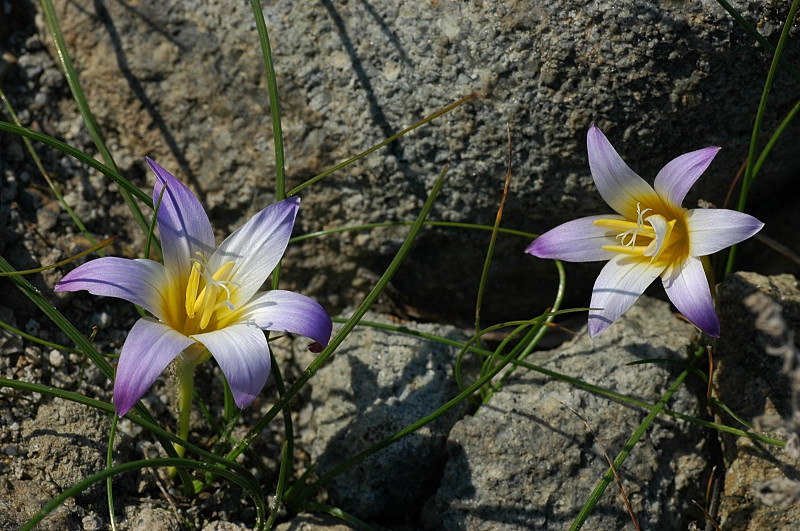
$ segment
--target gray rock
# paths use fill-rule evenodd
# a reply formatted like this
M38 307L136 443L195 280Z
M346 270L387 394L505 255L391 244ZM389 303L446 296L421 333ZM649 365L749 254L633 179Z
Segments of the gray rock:
M722 333L716 349L715 391L719 400L744 420L756 425L759 433L785 441L788 435L780 421L798 413L792 411L790 379L782 371L783 362L779 357L770 355L766 351L769 346L777 346L769 336L758 329L755 315L742 301L754 292L763 292L778 303L789 330L800 331L800 292L797 279L790 275L766 276L742 272L730 276L721 284L718 293ZM729 434L722 434L721 438L725 468L725 480L720 505L720 524L724 529L773 530L800 528L800 508L796 504L771 506L758 499L758 490L765 482L786 479L800 481L800 459L781 448ZM739 422L717 410L717 421L741 428Z
M647 414L644 410L616 402L531 371L519 370L476 416L466 418L455 425L448 440L449 458L441 485L425 511L425 526L435 529L567 529L608 467L599 442L613 459ZM630 362L650 358L684 360L697 332L692 326L675 318L666 303L643 296L621 319L592 341L586 333L558 349L541 353L536 358L547 368L653 404L659 400L679 372L675 369L659 363L628 366ZM709 468L702 452L704 441L701 429L671 417L660 416L640 440L619 472L641 529L685 529L688 523L699 516L689 500L703 498L702 474ZM615 483L610 485L585 525L585 529L614 531L632 525ZM684 383L669 402L669 408L692 415L698 415L698 400ZM597 441L583 422L570 408L586 418L597 436Z
M319 530L334 531L344 531L357 528L349 525L342 521L326 514L301 514L294 517L291 521L279 524L275 527L276 531L315 531ZM203 531L216 531L214 530L208 530L204 529ZM219 531L228 531L226 528Z
M31 463L41 474L40 480L53 483L62 491L105 468L106 448L110 426L110 419L105 415L92 408L56 398L39 408L35 419L26 420L22 426L22 433ZM105 488L105 483L100 482L82 493L82 497L95 490Z
M300 437L318 468L316 472L320 475L436 410L459 392L453 377L456 349L416 337L360 326L348 337L328 364L321 369L310 382L310 395L298 421ZM450 428L464 410L460 406L412 434L391 445L335 478L327 487L334 504L365 520L402 521L414 517L413 513L434 489L444 462L445 441ZM463 333L450 326L408 323L412 329L462 341L466 339ZM314 359L310 353L301 354L301 364ZM368 314L366 320L387 320L374 314Z
M126 528L132 531L143 531L162 530L179 529L182 525L174 512L168 509L143 505L145 506L125 506L125 518Z
M649 179L673 156L712 144L725 148L687 198L687 206L702 197L719 205L744 156L769 57L715 2L676 1L656 4L631 0L609 2L459 2L328 1L264 3L264 12L271 35L280 90L289 187L373 145L420 118L473 91L479 98L305 191L298 227L302 232L376 221L408 221L415 217L436 175L449 163L448 183L434 214L435 219L492 224L507 167L507 123L511 131L513 187L505 208L505 226L540 232L577 215L608 211L594 188L587 165L584 135L593 121L603 129L633 168ZM142 157L148 154L193 186L211 209L217 227L234 226L271 200L274 186L269 107L255 26L248 3L140 1L135 4L57 1L57 11L90 103L123 171L138 179L145 175ZM394 281L403 303L422 316L449 315L469 319L474 302L475 282L488 240L483 232L436 229L424 233L408 263ZM321 238L289 249L293 272L284 278L339 309L356 300L368 289L363 276L380 271L396 247L396 234L376 233ZM484 309L491 314L516 318L518 308L541 310L549 302L530 295L550 292L555 274L549 265L522 255L525 239L501 237ZM751 206L782 201L799 164L791 149L775 149L751 193ZM764 2L751 0L737 3L746 18L774 38L785 13ZM794 81L780 74L772 91L765 131L770 131L794 102ZM784 146L797 145L800 133L790 128L784 133ZM588 291L591 275L579 275L573 286ZM787 46L788 61L797 61L797 46ZM586 304L578 290L576 304Z

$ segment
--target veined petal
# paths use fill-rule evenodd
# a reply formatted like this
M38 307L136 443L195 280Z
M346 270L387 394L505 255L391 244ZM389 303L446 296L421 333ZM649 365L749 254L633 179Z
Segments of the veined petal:
M264 334L260 329L253 325L239 323L217 330L191 336L196 340L202 343L211 353L218 363L226 378L231 389L235 402L240 409L249 405L260 392L266 382L270 369L270 351Z
M257 213L241 227L232 233L219 247L209 261L211 271L215 271L230 260L236 264L231 277L231 282L236 288L232 293L230 302L237 308L246 304L261 286L278 263L288 244L300 202L299 197L292 197L269 206Z
M206 213L199 201L190 190L167 171L147 157L147 162L157 178L153 193L154 205L161 199L157 215L158 224L165 265L177 282L184 286L191 269L191 260L197 258L196 253L200 252L206 258L211 255L215 247L215 240L212 228ZM162 189L166 184L166 190L161 197Z
M681 155L671 161L661 169L654 182L654 189L662 199L673 205L680 206L688 191L709 165L721 148L717 147L709 147Z
M526 248L525 252L540 258L557 259L572 262L579 262L609 260L617 254L603 249L602 245L613 245L617 243L615 238L617 231L595 225L595 221L606 219L625 221L624 217L617 215L599 215L581 218L567 222L552 229L541 235Z
M649 285L662 273L664 266L659 267L650 263L649 259L619 254L609 261L601 271L594 285L590 307L602 309L589 311L589 334L593 338L603 331L620 316L629 309Z
M601 131L596 126L592 125L587 136L587 142L588 156L590 168L596 187L607 204L619 214L630 220L637 220L637 202L641 202L644 206L653 205L657 201L655 192L652 187L632 170L625 163Z
M720 331L720 323L714 308L709 285L700 259L690 256L683 262L670 267L664 274L662 280L664 287L669 298L679 311L691 322L707 334L714 337L719 337Z
M122 417L131 409L175 357L183 350L196 342L164 324L149 317L145 317L138 320L130 331L121 352L114 385L114 403L117 414Z
M85 290L92 294L119 298L141 306L160 319L164 318L165 302L163 298L168 280L168 275L163 265L148 259L129 259L114 257L104 257L89 261L70 272L55 286L54 291L59 292Z
M330 318L320 304L308 297L290 291L280 290L273 290L258 295L242 309L243 313L239 322L253 323L261 329L302 335L310 338L326 347L331 337L332 323Z
M689 235L690 255L697 257L709 255L749 238L761 230L764 224L752 216L736 211L725 209L694 209L688 211L686 215L686 222Z

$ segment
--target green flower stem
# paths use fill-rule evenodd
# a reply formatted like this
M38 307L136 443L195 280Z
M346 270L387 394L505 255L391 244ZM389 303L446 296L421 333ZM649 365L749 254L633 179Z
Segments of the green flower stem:
M178 384L178 399L179 415L178 436L185 441L188 440L193 392L194 364L185 359L181 354L175 358L176 377ZM179 457L183 457L185 448L181 445L176 445L175 448Z
M113 446L119 417L115 413L112 419L112 423L109 435L109 439L107 451L106 464L106 470L113 468ZM113 475L109 475L106 479L106 484L108 505L110 521L112 531L116 531L117 530L114 512L113 485Z
M599 501L606 488L614 478L614 470L619 471L625 461L641 437L647 430L658 415L665 409L665 405L690 373L688 369L680 373L668 390L651 410L644 420L626 443L622 450L617 456L613 463L613 468L610 467L593 491L584 505L570 528L571 531L575 531L581 528ZM695 365L705 354L705 349L698 349L690 365Z
M244 451L276 415L287 406L290 401L336 350L375 301L399 268L415 240L433 206L434 201L442 187L447 168L446 166L435 183L417 219L404 242L380 279L338 334L333 338L328 345L315 359L297 380L264 416L259 420L242 440L225 456L227 460L232 460Z

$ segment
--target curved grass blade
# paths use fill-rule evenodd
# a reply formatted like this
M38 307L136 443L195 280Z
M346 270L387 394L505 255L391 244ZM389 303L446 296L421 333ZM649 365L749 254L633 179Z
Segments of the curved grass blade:
M800 0L793 0L791 7L773 56L772 62L766 78L753 127L746 166L742 182L742 186L737 206L738 211L743 213L750 188L755 177L754 168L756 161L756 152L758 140L770 90L788 37L800 4ZM732 245L729 251L725 271L726 275L732 272L738 245Z
M119 171L100 162L88 155L64 142L43 133L21 126L0 120L0 130L6 131L39 142L43 143L60 151L78 160L103 174L152 210L154 201L144 192L121 175Z
M59 190L52 181L48 173L45 169L31 141L26 137L22 137L28 151L36 166L40 173L47 183L51 191L61 206L67 213L81 232L89 241L93 245L97 244L94 238L89 232L81 220L69 204L68 204ZM0 87L0 97L5 105L7 111L16 125L20 126L22 125L16 113ZM104 254L100 252L101 258Z
M223 477L240 486L248 492L256 507L258 524L263 525L264 517L266 513L266 505L256 480L248 473L242 474L233 472L225 468L203 462L180 458L158 458L128 462L99 472L77 483L49 502L41 509L22 527L22 531L30 531L51 512L68 499L80 493L94 484L116 475L146 468L173 467L184 469L195 469L207 471Z
M75 100L80 114L95 145L108 167L119 173L113 158L103 139L85 96L68 52L51 0L41 0L42 9L49 29L68 84ZM147 223L138 205L128 191L122 187L121 192L124 200L143 232L147 233Z

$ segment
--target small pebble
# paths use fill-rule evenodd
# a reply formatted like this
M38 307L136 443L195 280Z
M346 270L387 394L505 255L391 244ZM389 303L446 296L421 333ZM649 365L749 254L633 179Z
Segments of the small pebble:
M50 351L49 356L49 361L51 365L55 367L59 367L63 364L64 360L63 354L59 351L54 349Z

